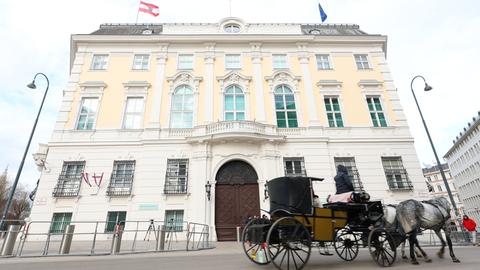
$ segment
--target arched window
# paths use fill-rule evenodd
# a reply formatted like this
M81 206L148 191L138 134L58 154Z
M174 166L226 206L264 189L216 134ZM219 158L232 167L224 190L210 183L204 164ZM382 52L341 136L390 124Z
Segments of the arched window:
M224 119L228 121L229 120L245 120L245 97L243 92L238 85L232 85L225 88L224 105Z
M193 128L193 104L194 106L193 97L193 91L189 86L185 85L181 85L175 89L175 91L172 97L171 113L170 126L173 128Z
M292 91L288 86L284 85L280 85L275 88L274 94L275 102L275 106L277 122L277 126L281 128L293 128L298 127L297 116L296 111L295 100L294 95Z

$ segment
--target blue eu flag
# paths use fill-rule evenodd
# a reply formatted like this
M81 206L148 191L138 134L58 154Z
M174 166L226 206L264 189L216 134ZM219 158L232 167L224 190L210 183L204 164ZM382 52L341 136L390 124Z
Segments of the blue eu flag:
M324 11L320 3L318 4L321 20L322 20L322 24L327 18L327 14Z

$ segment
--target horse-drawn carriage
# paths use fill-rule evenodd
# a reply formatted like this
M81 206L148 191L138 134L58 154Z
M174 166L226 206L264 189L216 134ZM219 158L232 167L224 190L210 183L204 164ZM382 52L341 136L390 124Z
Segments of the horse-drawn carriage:
M272 263L280 270L302 269L309 260L313 246L324 250L323 255L330 255L324 247L333 246L339 257L347 261L353 260L357 257L360 245L368 245L369 252L376 263L382 266L391 266L396 259L396 248L403 239L401 235L395 232L388 231L382 226L383 208L381 201L360 201L349 203L338 202L325 204L321 207L313 207L313 196L312 181L320 181L324 179L306 177L280 177L267 182L270 205L270 218L254 218L249 221L243 230L242 239L244 251L248 258L255 263L262 265Z

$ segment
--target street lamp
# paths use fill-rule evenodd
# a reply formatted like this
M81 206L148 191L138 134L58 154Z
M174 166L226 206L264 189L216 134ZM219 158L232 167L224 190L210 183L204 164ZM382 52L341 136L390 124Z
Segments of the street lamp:
M25 160L36 126L46 97L49 87L49 79L45 74L41 73L37 73L34 77L33 81L26 86L32 89L36 89L35 80L38 75L42 75L46 79L47 83L46 89L39 109L37 116L32 129L27 145L24 152L22 160L20 164L12 187L10 191L9 197L2 216L0 224L0 231L5 225L6 221L10 206L11 206L17 185L22 171Z
M211 193L211 184L209 182L208 180L206 186L205 184L206 194L208 201L210 201Z
M448 183L441 163L439 159L435 148L433 143L428 129L426 123L424 119L414 92L413 89L413 83L416 78L422 78L425 84L424 89L424 91L429 91L433 89L430 85L427 84L425 79L423 76L417 75L412 79L411 84L411 90L417 107L419 112L426 132L431 146L438 166L445 186L450 200L456 216L457 218L459 217L459 213L454 199Z

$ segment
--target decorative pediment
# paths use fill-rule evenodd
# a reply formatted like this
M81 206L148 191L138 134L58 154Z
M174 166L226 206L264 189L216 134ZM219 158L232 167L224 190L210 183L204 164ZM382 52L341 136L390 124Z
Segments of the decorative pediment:
M342 85L343 84L341 81L333 80L321 80L316 84L320 89L321 93L331 95L339 95L341 91Z
M381 88L383 86L383 82L375 80L360 80L358 83L358 85L362 88Z
M231 71L224 76L219 76L217 77L217 81L219 81L222 91L227 87L234 84L238 85L242 88L244 92L248 92L249 81L250 82L252 78L249 76L245 76L235 71Z
M129 81L125 83L123 83L123 84L126 94L130 94L147 95L148 89L151 85L151 84L146 81Z
M183 71L181 71L171 77L167 77L167 81L169 82L170 90L171 94L178 86L183 85L187 85L191 86L194 90L194 92L198 92L199 85L203 78L194 76L189 72Z
M96 95L100 96L104 94L103 93L104 89L108 86L102 81L86 81L82 83L78 83L81 88L81 90L82 94L91 95Z
M295 89L298 89L298 84L302 77L293 75L291 72L283 70L278 70L280 71L276 71L270 76L265 77L265 78L269 84L272 90L273 89L277 86L282 84L286 84L289 85Z

